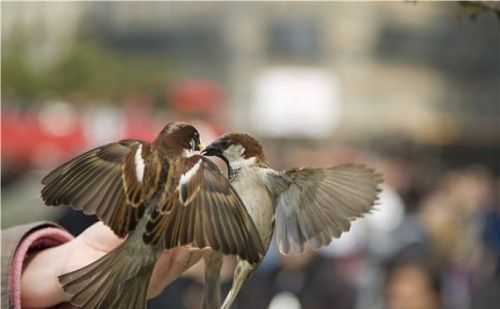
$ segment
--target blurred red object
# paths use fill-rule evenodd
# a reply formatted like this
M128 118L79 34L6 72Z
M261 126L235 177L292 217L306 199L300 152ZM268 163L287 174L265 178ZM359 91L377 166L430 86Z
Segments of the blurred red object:
M148 141L153 141L157 134L163 127L164 123L157 124L154 119L155 115L152 99L150 96L143 94L131 94L124 100L123 107L124 126L122 134L120 135L120 139L136 139Z
M2 144L1 153L3 162L30 167L34 164L54 161L61 158L68 157L82 149L87 144L85 138L81 122L74 123L71 130L69 130L63 134L56 134L46 130L40 120L39 113L25 112L21 113L8 111L2 111Z
M191 80L175 83L171 90L170 99L170 105L177 110L187 112L198 112L210 114L218 111L223 106L224 102L222 89L214 82L205 80Z

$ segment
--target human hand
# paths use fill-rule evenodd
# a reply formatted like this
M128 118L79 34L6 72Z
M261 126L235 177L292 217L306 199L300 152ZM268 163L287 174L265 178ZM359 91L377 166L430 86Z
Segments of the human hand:
M25 264L21 281L21 299L22 307L36 308L49 307L69 300L69 295L65 294L58 280L58 276L81 268L100 258L124 241L116 236L111 229L99 222L87 229L76 238L62 245L42 250L29 256ZM156 297L168 284L172 282L183 272L199 260L202 255L202 250L187 248L176 248L164 251L156 263L149 285L148 298Z

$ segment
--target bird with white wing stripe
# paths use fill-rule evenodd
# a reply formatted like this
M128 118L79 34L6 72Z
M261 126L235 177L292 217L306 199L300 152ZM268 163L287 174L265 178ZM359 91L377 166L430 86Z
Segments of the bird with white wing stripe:
M239 197L213 162L194 152L201 149L199 133L193 126L182 122L172 122L164 128L153 143L135 140L125 140L95 148L68 161L47 175L43 180L42 197L46 204L54 206L65 205L88 214L94 214L120 237L127 237L124 242L106 255L87 266L60 276L59 280L65 292L71 296L71 303L82 308L145 308L149 282L155 263L163 250L180 246L212 250L221 254L233 254L250 263L257 263L264 252L264 247L253 222Z

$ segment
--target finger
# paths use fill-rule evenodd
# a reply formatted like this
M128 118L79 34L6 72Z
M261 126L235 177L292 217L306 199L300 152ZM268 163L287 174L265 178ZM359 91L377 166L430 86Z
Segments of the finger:
M73 271L89 264L100 258L124 241L114 234L111 229L100 222L97 222L88 228L77 237L65 245L68 247L67 253L64 257L64 261L61 268L59 275Z
M184 271L198 261L202 255L200 251L187 248L173 248L175 249L166 250L162 253L156 264L150 281L148 293L148 299L157 296L169 284L178 278L182 273Z
M182 273L186 272L189 269L201 259L205 253L205 251L204 250L196 249L192 249L191 254L189 260L182 271Z
M119 244L124 240L115 235L113 231L109 227L105 225L100 221L99 221L88 228L77 237L77 239L83 241L87 245L92 248L99 251L108 252Z

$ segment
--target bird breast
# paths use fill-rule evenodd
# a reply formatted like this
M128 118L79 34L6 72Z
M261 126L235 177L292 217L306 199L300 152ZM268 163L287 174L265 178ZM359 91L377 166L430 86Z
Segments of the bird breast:
M264 179L264 173L258 168L242 168L238 171L238 175L231 183L243 202L256 227L265 246L268 246L271 239L273 230L274 210L273 201L265 186Z

